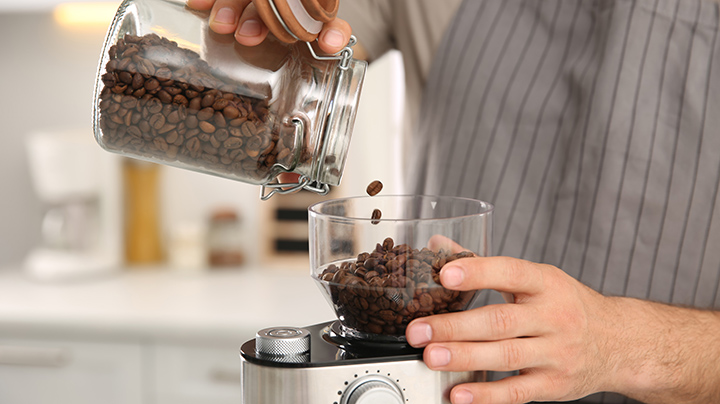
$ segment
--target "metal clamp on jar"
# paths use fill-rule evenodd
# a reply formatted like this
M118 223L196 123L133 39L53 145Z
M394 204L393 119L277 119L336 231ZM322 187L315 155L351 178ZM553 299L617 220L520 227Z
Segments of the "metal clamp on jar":
M208 27L209 13L187 9L183 0L126 0L121 4L105 39L95 87L93 118L95 137L103 148L126 156L179 167L262 186L261 199L302 189L324 194L340 183L367 63L352 59L354 39L337 55L319 56L308 41L314 40L322 25L320 18L332 18L336 10L308 0L263 0L256 3L261 13L270 13L276 19L268 24L275 33L258 46L246 47L235 42L233 36L215 34ZM277 177L282 172L299 173L298 183L278 184Z

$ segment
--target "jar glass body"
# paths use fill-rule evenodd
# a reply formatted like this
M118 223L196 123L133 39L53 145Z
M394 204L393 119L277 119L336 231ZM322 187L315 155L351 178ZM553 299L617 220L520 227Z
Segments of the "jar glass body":
M96 140L104 149L128 156L183 168L259 185L271 183L280 172L294 172L315 183L338 185L342 174L366 67L366 62L351 60L341 67L339 59L318 59L305 42L286 44L271 36L257 47L245 47L236 43L232 35L217 35L208 28L208 13L188 9L183 0L125 0L121 5L105 39L95 87L93 122Z

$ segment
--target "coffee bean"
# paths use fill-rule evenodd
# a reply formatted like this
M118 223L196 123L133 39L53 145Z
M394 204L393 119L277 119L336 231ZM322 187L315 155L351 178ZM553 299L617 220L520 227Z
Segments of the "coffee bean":
M371 215L371 223L376 225L377 224L380 222L380 219L382 215L381 211L378 209L374 209Z
M142 74L138 73L133 74L132 84L132 88L136 90L139 89L144 86L145 79L143 78Z
M153 114L160 113L162 110L163 106L162 101L161 101L157 98L153 98L148 101L147 105L147 109L149 113Z
M215 97L214 94L209 93L204 96L203 97L201 101L201 106L204 108L211 107L215 101Z
M168 144L164 138L160 137L156 137L152 140L154 144L157 149L166 152L168 149Z
M151 78L145 81L144 86L146 90L151 92L157 89L160 85L158 80L154 78L151 77Z
M116 74L107 70L109 71L104 74L103 74L101 78L103 82L106 87L114 87L117 83L118 79Z
M199 139L195 137L191 139L186 143L186 147L191 153L191 155L199 151L201 147L201 143Z
M215 126L210 123L206 121L202 121L199 123L199 127L203 132L208 133L212 133L216 130Z
M136 126L128 126L127 131L127 133L136 138L140 138L142 137L142 133L141 129Z
M218 127L223 128L227 126L227 122L222 112L218 111L216 111L213 116L212 120L215 126Z
M224 98L220 98L213 103L212 106L215 110L220 111L224 110L229 104L228 100Z
M385 239L382 244L382 248L386 251L390 251L393 249L394 245L394 240L391 238L389 237Z
M201 98L197 95L193 97L188 96L188 98L191 98L187 107L193 111L198 111L202 109L201 102Z
M172 102L172 100L173 96L169 94L165 89L158 91L157 95L161 102L165 104L168 104Z
M382 189L383 187L383 183L378 180L374 180L376 181L373 181L367 186L366 191L368 195L373 196L377 195Z
M165 116L159 113L156 113L150 117L149 121L148 121L151 126L155 129L158 130L162 128L165 124L166 120Z
M242 143L242 139L235 137L228 137L223 143L224 148L228 149L229 150L233 150L238 148L242 146L243 142Z
M226 119L228 120L232 120L237 118L240 114L239 110L233 106L228 106L223 109L223 113Z
M214 115L215 110L211 109L213 108L207 107L200 110L197 114L197 119L203 121L207 121L211 119Z
M176 131L171 131L167 133L165 139L167 142L168 143L173 144L178 141L178 139L180 136L178 132Z
M174 95L172 102L174 104L184 106L188 106L189 102L187 98L184 95L180 94L176 94L178 95Z
M123 83L128 84L132 83L133 77L133 76L130 72L124 71L123 71L118 74L118 76L119 80Z

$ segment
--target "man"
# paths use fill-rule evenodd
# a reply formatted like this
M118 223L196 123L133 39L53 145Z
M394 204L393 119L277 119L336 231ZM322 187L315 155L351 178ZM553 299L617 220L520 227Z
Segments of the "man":
M414 146L409 173L414 193L457 195L486 200L496 205L498 257L460 259L442 268L441 281L447 288L496 290L511 295L514 304L500 304L499 296L486 293L482 306L466 312L427 317L412 322L405 333L412 346L425 347L424 360L432 370L520 371L492 382L456 385L451 392L452 403L513 403L578 400L601 403L720 403L720 322L718 286L720 270L720 201L717 197L720 180L720 70L719 11L717 3L701 0L465 0L461 4L428 0L352 0L341 3L341 16L348 19L371 61L393 46L403 52L409 94L422 94L422 103L410 104L409 116L415 130L407 140ZM248 0L189 0L191 8L211 9L212 29L231 35L246 46L260 43L269 32ZM337 18L324 26L317 42L325 52L336 52L347 42L351 31L346 21Z

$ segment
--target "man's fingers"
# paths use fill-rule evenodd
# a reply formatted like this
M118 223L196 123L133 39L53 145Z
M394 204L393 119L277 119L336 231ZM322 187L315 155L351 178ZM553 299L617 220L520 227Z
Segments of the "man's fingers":
M445 265L440 272L440 279L444 287L455 290L465 290L488 289L515 294L533 294L541 292L544 288L543 278L545 273L543 265L508 257L476 257L456 260Z
M339 52L348 44L352 31L350 25L344 20L337 18L327 23L326 22L318 36L318 44L321 50L326 53L331 54Z
M441 249L447 250L454 254L457 253L468 250L466 249L456 242L448 237L438 234L432 236L431 236L428 242L428 248L434 251L438 251Z
M460 342L431 344L423 351L423 360L430 369L442 371L471 371L479 369L505 372L538 367L546 365L547 356L541 352L537 352L541 347L537 340L539 336L532 338L510 339L500 341L486 342Z
M234 33L235 39L241 44L247 46L254 46L259 44L268 36L269 28L260 15L251 0L187 0L186 4L190 8L198 10L211 10L210 21L210 29L219 34L227 34ZM325 24L318 36L318 44L321 50L328 54L334 54L340 51L348 44L352 31L350 25L345 21L337 18Z
M213 6L210 16L209 25L212 30L219 34L230 34L236 31L240 17L250 1L251 0L217 0Z
M507 377L498 381L479 383L468 383L455 386L451 391L450 396L451 402L456 403L489 404L503 403L510 404L518 404L527 403L533 401L543 401L552 396L547 381L544 376L538 373L530 373Z
M542 335L549 331L548 326L541 319L540 313L531 306L511 304L494 304L462 312L448 313L425 317L414 320L407 326L406 337L409 343L415 347L422 347L431 342L460 341L493 341L517 337Z
M254 4L250 3L244 10L239 20L237 29L234 36L237 42L246 46L254 46L258 45L264 41L270 31L261 18Z

